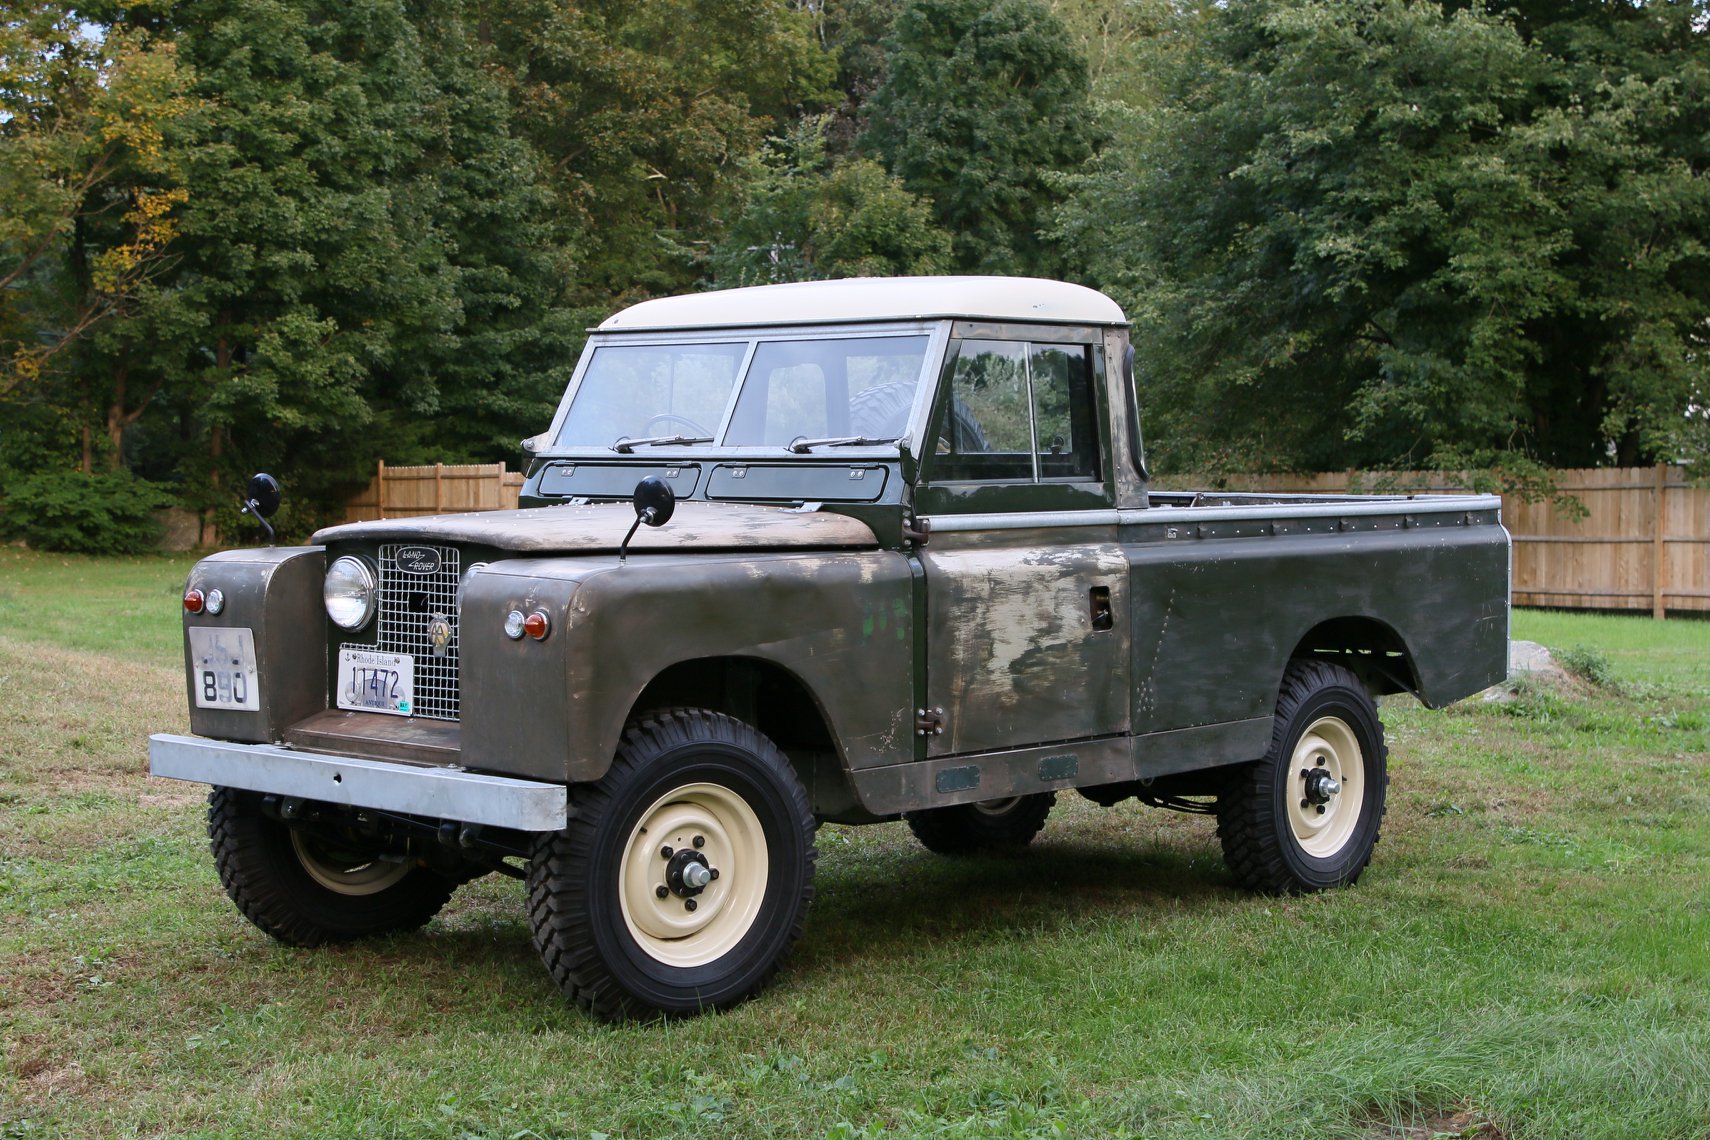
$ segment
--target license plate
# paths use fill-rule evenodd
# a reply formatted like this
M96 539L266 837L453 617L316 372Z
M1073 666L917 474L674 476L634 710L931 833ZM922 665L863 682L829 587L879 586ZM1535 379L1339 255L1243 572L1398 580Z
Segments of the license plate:
M338 707L346 709L409 716L413 711L413 657L407 654L396 654L341 647L335 689Z
M257 662L252 629L244 627L219 627L193 626L189 629L191 686L196 707L250 711L259 711L259 688L257 682Z

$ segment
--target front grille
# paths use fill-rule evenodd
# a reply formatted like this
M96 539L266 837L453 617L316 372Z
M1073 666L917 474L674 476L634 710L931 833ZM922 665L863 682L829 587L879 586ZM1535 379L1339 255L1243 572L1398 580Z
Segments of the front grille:
M427 574L408 572L398 565L397 554L406 544L385 544L379 550L380 605L377 649L381 651L410 654L414 660L413 712L416 716L448 720L459 719L459 634L458 591L460 575L460 551L451 547L430 547L439 555L439 569ZM443 618L450 626L450 639L442 656L435 656L430 627L436 618ZM422 544L407 544L411 550L422 550Z

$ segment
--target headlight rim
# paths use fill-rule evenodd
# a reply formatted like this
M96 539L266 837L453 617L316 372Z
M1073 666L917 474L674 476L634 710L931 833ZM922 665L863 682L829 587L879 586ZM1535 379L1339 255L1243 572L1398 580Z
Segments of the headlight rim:
M323 581L323 605L329 620L343 630L353 633L361 631L372 621L377 610L378 577L375 567L368 560L356 555L341 555L329 565ZM340 599L359 598L361 607L355 621L344 621L334 610L335 599L331 592L335 576L341 566L354 567L358 575L359 592Z

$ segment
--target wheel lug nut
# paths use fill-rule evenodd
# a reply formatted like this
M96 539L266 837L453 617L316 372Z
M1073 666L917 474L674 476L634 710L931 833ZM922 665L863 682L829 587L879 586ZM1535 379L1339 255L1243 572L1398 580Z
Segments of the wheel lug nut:
M1303 810L1310 806L1310 799L1303 798L1300 802L1300 806Z
M669 888L662 884L656 887L656 897L663 899L669 895Z
M698 905L695 899L691 898L685 901L685 909L690 912L696 911Z
M706 842L704 836L697 835L692 839L693 846L697 849L703 848Z
M1326 809L1323 805L1319 805L1316 810L1318 815L1323 815L1326 813Z
M661 858L668 860L672 858L675 852L671 846L663 846L660 851Z
M709 868L711 880L717 880L719 877L719 870L716 868Z

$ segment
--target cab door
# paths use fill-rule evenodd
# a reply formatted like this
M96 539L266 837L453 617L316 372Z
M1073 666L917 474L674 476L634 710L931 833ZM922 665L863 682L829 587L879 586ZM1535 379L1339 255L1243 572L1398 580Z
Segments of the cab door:
M928 757L1000 750L1125 733L1129 726L1129 566L1119 543L1103 385L1103 340L1094 329L963 327L953 339L935 412L934 449L924 460L916 513L931 520L931 537L918 555L924 573L926 686L929 720L942 719L926 737Z

